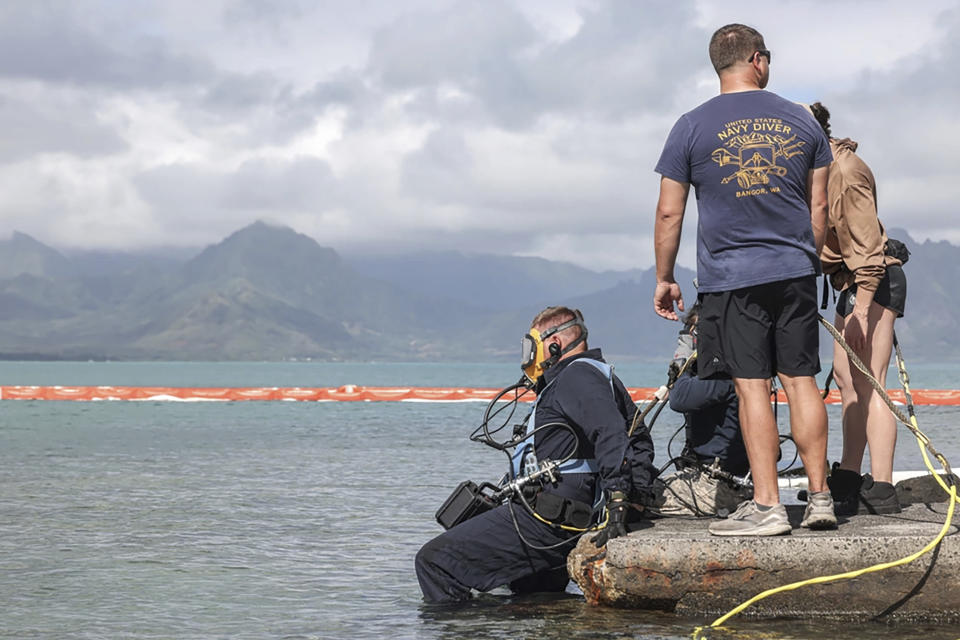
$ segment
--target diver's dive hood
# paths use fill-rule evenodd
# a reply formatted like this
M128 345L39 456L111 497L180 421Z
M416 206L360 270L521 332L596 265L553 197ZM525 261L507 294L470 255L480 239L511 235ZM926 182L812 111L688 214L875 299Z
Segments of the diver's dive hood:
M556 363L562 356L587 339L587 330L582 315L579 310L575 310L575 318L550 328L541 333L533 328L523 337L522 344L521 368L526 378L531 384L535 384L543 374L544 370ZM556 344L552 344L549 349L549 355L545 353L543 341L556 333L575 326L580 327L580 335L561 351Z

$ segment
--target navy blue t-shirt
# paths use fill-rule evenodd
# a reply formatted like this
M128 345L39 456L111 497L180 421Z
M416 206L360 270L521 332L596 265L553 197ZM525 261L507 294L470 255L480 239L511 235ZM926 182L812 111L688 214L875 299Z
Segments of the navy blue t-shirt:
M656 168L662 176L694 186L699 214L697 254L698 291L702 293L728 291L750 286L820 273L820 264L815 245L806 195L808 171L829 165L832 159L827 136L805 108L765 90L720 94L681 117L671 130Z

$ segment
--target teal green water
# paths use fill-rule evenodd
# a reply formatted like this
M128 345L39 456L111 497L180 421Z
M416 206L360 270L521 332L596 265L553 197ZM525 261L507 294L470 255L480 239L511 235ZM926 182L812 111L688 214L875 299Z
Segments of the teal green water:
M423 605L411 562L420 545L440 531L432 515L456 484L465 479L494 480L505 470L505 456L466 439L481 417L482 403L278 403L46 402L0 401L0 638L581 638L684 638L708 619L682 618L668 614L591 608L574 592L563 597L516 598L497 592L456 608ZM0 363L0 384L76 384L230 386L448 385L500 387L518 378L515 365L406 365L291 363ZM957 630L945 626L903 627L872 624L841 627L805 620L752 621L737 618L730 633L712 633L714 638L957 638ZM920 424L949 459L960 460L959 409L920 407ZM662 368L635 365L617 368L630 387L659 384ZM681 420L666 410L654 428L659 458ZM915 444L905 440L898 451L897 468L920 468ZM920 369L911 380L915 387L937 387L933 380L921 382ZM960 372L960 367L945 367L944 381ZM831 425L839 424L837 411L831 408Z

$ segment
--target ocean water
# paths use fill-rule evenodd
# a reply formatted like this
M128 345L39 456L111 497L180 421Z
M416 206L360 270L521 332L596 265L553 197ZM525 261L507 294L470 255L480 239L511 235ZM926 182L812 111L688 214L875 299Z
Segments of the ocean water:
M412 565L418 547L441 531L433 513L461 480L496 480L506 469L506 456L466 439L482 418L484 403L124 402L0 401L0 638L443 638L688 638L695 627L711 621L662 613L589 607L578 594L517 598L499 590L454 608L423 604ZM142 363L28 363L0 362L0 384L100 384L160 386L339 386L343 384L501 387L519 378L515 364ZM740 617L727 624L732 630L710 632L712 638L957 638L958 629L940 625L905 626L876 623L843 626L803 619L760 621ZM952 463L960 459L960 408L918 407L919 424ZM960 381L959 365L922 365L911 370L912 388L954 388ZM654 386L662 381L664 367L632 364L616 368L628 386ZM666 409L653 427L659 462L665 460L666 442L683 421ZM897 469L922 468L915 444L901 431ZM831 460L839 453L839 411L831 406ZM777 412L786 432L786 407Z

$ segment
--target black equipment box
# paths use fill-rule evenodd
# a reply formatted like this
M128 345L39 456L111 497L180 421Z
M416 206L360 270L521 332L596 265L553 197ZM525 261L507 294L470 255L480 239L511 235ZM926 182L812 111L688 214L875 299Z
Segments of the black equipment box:
M459 484L453 492L444 502L436 513L436 521L445 529L449 529L479 514L494 508L497 504L491 496L483 493L483 488L492 487L488 482L480 486L468 480Z

